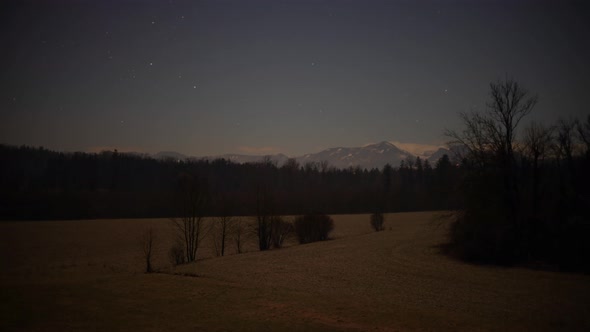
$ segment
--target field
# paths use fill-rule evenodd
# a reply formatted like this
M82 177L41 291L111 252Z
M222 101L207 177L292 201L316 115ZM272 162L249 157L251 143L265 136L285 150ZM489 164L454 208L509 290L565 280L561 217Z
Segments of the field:
M437 247L444 242L447 222L439 220L437 212L390 214L386 216L386 230L378 233L371 232L368 215L336 215L332 240L297 246L292 240L284 249L256 252L254 239L250 238L244 254L236 254L232 243L226 257L215 257L211 243L208 239L198 253L199 259L196 263L172 267L167 256L173 237L170 221L165 219L57 221L0 223L0 331L131 330L192 330L221 331L232 330L273 331L296 330L411 331L420 330L590 330L590 276L515 268L469 265L442 255ZM145 274L138 238L141 231L151 225L157 233L155 267L160 273Z

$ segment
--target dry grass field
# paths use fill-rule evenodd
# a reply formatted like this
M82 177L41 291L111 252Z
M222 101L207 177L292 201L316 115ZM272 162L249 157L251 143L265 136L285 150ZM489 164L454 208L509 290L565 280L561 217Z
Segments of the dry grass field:
M444 242L446 224L436 219L437 213L401 213L386 215L386 232L371 233L368 215L336 215L333 240L297 246L292 240L284 249L258 252L252 237L246 245L247 253L237 254L231 244L226 257L215 257L209 238L198 252L199 261L173 268L166 256L174 237L169 223L166 219L23 222L0 222L0 331L64 331L75 330L124 331L129 330L146 331L212 331L245 330L257 331L312 330L395 331L434 330L590 330L590 276L513 268L468 265L440 254L437 246ZM145 274L138 239L141 231L151 225L157 232L157 249L154 266L161 273Z

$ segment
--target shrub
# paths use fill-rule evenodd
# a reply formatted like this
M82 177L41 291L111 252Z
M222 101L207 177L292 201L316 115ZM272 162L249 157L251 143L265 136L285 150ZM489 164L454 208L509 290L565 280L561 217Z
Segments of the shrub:
M185 262L185 250L181 242L179 240L169 251L169 258L171 262L173 265L177 265L184 264Z
M296 218L294 223L295 231L299 241L301 244L326 240L328 239L328 234L333 230L333 220L330 216L322 214L308 214Z
M384 216L383 214L378 212L379 213L373 213L370 218L370 222L372 227L376 232L384 230Z
M284 241L293 231L293 225L291 222L285 221L282 217L278 216L272 216L271 219L271 236L272 244L274 248L281 248Z
M143 255L145 260L146 266L146 273L150 273L153 272L152 264L152 260L154 249L156 238L153 228L149 227L143 232L140 238L140 243Z

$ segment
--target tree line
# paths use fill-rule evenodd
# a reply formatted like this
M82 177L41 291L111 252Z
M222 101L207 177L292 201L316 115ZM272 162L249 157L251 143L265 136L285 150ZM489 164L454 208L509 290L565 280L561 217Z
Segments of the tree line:
M158 160L148 156L107 151L99 153L67 153L32 147L0 145L0 218L5 219L67 219L153 217L172 217L182 213L179 196L186 192L187 178L195 178L206 188L208 200L203 212L206 215L254 215L261 199L272 200L273 213L277 215L290 215L310 213L356 213L446 209L460 207L453 194L461 171L446 156L433 165L419 158L406 160L398 167L386 166L382 169L334 168L325 163L309 163L301 165L292 158L280 166L268 159L258 163L238 164L223 159L213 160L178 160L170 159Z

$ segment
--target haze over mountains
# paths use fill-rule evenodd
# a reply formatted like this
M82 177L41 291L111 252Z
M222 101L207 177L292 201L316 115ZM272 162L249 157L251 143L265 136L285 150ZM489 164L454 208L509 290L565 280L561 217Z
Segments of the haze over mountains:
M398 167L403 160L419 157L433 164L445 154L451 156L451 150L441 147L434 151L430 151L417 155L404 150L389 142L385 141L360 147L339 147L329 148L316 153L307 154L293 158L301 165L311 162L328 162L329 166L338 168L359 167L364 169L381 168L387 164L389 164L394 167ZM222 158L237 163L249 163L262 161L265 158L269 158L279 165L283 164L290 158L283 154L265 155L224 154L218 156L196 157L198 159L208 159L210 160ZM170 151L168 152L159 152L153 156L157 158L164 158L185 159L190 157L179 153Z

